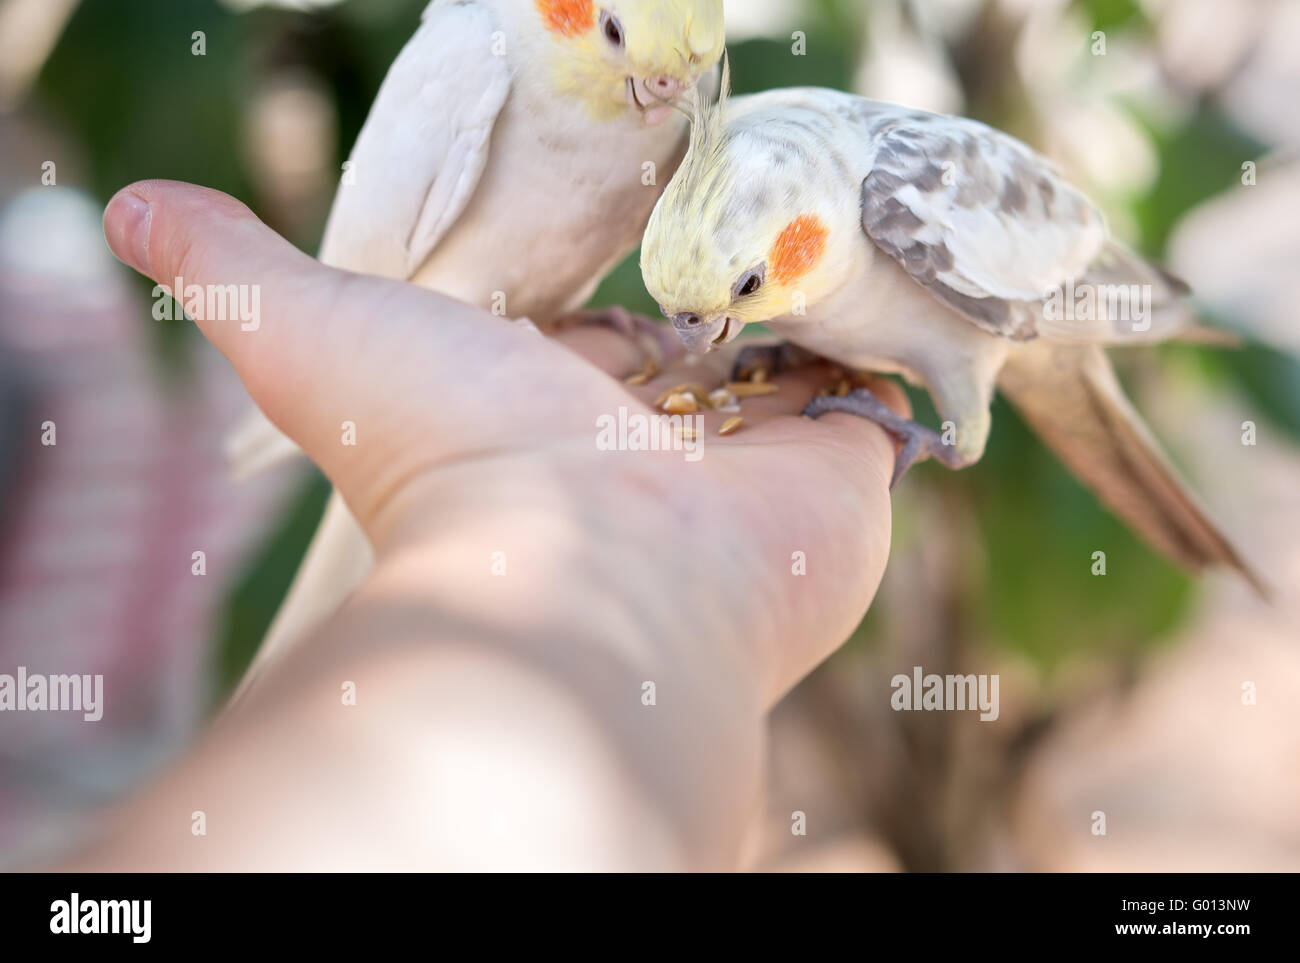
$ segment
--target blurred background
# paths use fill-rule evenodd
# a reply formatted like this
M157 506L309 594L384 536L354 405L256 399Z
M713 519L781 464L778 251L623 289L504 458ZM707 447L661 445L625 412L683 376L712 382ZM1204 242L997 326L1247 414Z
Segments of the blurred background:
M1293 286L1300 278L1300 5L1289 0L738 0L726 4L736 90L815 83L986 121L1033 143L1102 205L1117 236L1191 281L1206 319L1239 332L1247 344L1235 352L1176 345L1114 353L1128 390L1218 518L1279 594L1269 607L1227 575L1192 581L1162 561L1101 509L1000 402L985 460L959 475L923 465L897 493L893 556L879 599L851 642L784 701L773 716L768 824L753 848L754 866L803 869L1300 870L1300 347ZM220 441L248 402L226 366L184 322L153 321L150 285L115 262L103 243L99 212L117 188L145 176L183 179L232 193L305 251L315 251L340 169L381 80L428 0L0 0L0 671L112 673L114 710L94 726L60 713L0 716L0 868L48 858L89 816L181 750L239 677L284 593L324 505L327 485L305 465L239 485L227 476ZM917 665L929 672L999 673L1002 717L983 724L972 713L892 713L888 679ZM655 313L632 257L602 287L593 301ZM793 811L807 813L807 836L790 834ZM58 445L41 445L43 422L56 422ZM935 418L923 394L913 394L920 420ZM1107 553L1107 575L1092 575L1095 551Z

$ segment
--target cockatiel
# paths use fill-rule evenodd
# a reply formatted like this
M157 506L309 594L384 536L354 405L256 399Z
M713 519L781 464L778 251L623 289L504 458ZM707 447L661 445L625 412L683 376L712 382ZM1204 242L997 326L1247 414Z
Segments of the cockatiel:
M319 254L331 266L415 283L515 318L548 324L583 305L605 274L635 248L654 203L686 150L689 110L702 78L714 71L725 45L722 0L432 0L417 31L390 68L344 171ZM335 608L371 567L370 546L335 493L293 587L247 677L249 681L275 650L300 636ZM297 451L293 444L259 416L237 432L230 448L237 472L246 475Z
M1064 462L1117 514L1163 553L1194 571L1217 563L1234 567L1264 594L1261 582L1198 505L1123 394L1102 345L1143 343L1203 334L1185 303L1186 287L1111 240L1099 211L1026 144L975 121L926 113L826 89L780 90L726 100L726 79L721 101L697 112L688 155L653 213L641 248L644 282L688 348L698 353L734 339L746 323L763 322L788 342L782 349L745 349L738 367L775 366L812 353L853 368L900 374L928 389L946 429L944 436L896 414L865 390L814 399L804 414L845 411L876 421L902 442L893 482L914 462L931 456L954 470L980 460L991 426L990 403L996 385Z

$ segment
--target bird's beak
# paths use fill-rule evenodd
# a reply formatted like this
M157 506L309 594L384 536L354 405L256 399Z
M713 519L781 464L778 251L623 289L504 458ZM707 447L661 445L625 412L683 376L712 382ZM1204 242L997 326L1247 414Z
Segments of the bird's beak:
M680 313L672 317L672 324L679 338L687 350L693 354L705 354L714 347L728 343L738 335L744 324L732 318L722 317L707 321L697 314L689 313Z
M685 91L694 85L670 74L655 77L627 79L627 97L629 104L641 112L646 126L654 126L662 123L670 117L674 111L674 105L680 102Z

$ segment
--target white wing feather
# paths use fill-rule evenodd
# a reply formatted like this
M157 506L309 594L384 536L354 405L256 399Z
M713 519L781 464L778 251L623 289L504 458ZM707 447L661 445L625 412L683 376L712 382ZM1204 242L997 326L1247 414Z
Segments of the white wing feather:
M492 131L511 88L511 72L505 57L493 52L495 24L489 12L477 4L435 2L425 11L420 28L395 61L381 87L350 158L350 166L339 189L322 244L321 261L345 269L399 279L410 278L428 257L470 201L486 165Z
M333 267L401 280L409 279L424 263L468 204L486 167L493 128L511 89L511 72L505 58L493 52L493 34L497 28L489 12L477 4L436 0L424 11L420 27L390 68L359 136L333 205L319 257ZM227 453L235 478L248 478L298 455L298 448L257 410L253 410L239 423L227 442Z

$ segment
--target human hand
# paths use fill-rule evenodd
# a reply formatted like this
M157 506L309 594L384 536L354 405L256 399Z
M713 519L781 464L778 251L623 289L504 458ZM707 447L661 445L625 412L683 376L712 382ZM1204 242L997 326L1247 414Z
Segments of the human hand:
M161 283L259 286L262 318L257 331L244 331L236 319L196 318L200 330L225 354L262 410L309 454L340 491L376 549L376 571L333 622L283 663L221 732L126 817L143 834L154 821L141 814L217 775L240 792L218 797L256 823L249 780L296 777L271 789L260 803L290 807L321 773L352 765L377 792L451 792L468 806L498 805L510 845L459 853L461 832L437 828L414 853L408 838L377 841L349 865L517 865L533 856L544 865L734 865L757 794L763 713L849 635L874 595L888 554L892 441L869 421L835 414L814 423L797 415L829 376L814 367L778 377L778 394L744 401L745 428L728 438L716 435L725 414L706 413L701 459L689 462L681 452L601 452L596 443L598 415L652 414L648 403L670 383L723 381L730 357L719 353L632 390L619 381L641 363L637 347L609 331L578 327L551 339L424 289L330 270L292 248L226 195L172 182L142 182L117 195L106 212L106 233L116 254ZM520 751L547 762L534 788L568 785L567 809L512 811L487 773L498 758L527 798L530 778L517 772ZM337 704L340 679L354 680L372 712L355 756L340 759L329 730L359 736ZM468 742L478 776L450 764L413 771L400 760ZM336 800L331 821L372 820L375 800L364 794ZM368 738L386 747L387 761L362 752ZM657 705L642 704L644 682L655 682ZM343 422L355 424L356 446L341 443ZM275 866L312 864L285 850ZM792 571L795 551L806 558L806 575ZM255 759L242 741L257 731ZM541 825L553 838L532 848ZM118 843L115 865L130 857ZM321 736L305 748L303 731Z

